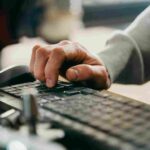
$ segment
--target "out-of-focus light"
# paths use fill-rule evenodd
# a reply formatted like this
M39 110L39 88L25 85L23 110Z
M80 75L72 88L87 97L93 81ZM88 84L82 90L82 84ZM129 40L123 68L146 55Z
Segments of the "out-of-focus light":
M8 150L29 150L27 148L22 142L18 141L12 141L8 144L7 149Z

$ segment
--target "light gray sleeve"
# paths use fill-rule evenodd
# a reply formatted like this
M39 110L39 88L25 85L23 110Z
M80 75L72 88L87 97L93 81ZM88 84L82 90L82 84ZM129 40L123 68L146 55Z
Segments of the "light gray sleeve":
M113 34L108 40L104 51L98 54L100 58L101 59L102 59L108 70L112 82L133 83L137 84L142 83L150 79L150 7L148 7L145 11L138 16L135 20L126 30L122 31L118 31Z

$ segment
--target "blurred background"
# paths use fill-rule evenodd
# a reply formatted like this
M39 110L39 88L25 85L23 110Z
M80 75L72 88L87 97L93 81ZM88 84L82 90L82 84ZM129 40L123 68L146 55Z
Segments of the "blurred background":
M0 28L0 33L2 37L0 39L0 46L2 47L8 44L12 43L17 42L20 37L25 36L31 37L35 37L39 36L50 42L56 42L60 40L69 38L73 31L81 27L90 27L101 26L117 28L123 28L127 26L136 16L150 4L150 0L20 0L0 0L0 19L1 23Z
M88 49L95 53L103 50L106 41L110 34L116 30L124 29L134 20L136 16L144 10L150 4L150 0L0 0L0 49L1 55L0 64L2 69L11 65L20 64L24 64L28 65L30 60L31 53L32 47L36 44L46 45L49 43L55 43L61 40L69 39L74 41L78 41ZM145 93L144 95L148 95L145 99L141 91L137 97L137 92L139 88L138 86L128 85L127 87L123 85L114 84L110 90L132 97L136 98L146 100L148 96L150 97L150 92ZM145 91L145 86L150 87L146 84L145 84L142 92Z

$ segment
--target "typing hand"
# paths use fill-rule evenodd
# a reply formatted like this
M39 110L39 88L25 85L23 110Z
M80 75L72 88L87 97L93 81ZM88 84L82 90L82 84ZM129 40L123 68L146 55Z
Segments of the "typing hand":
M103 63L97 56L90 52L85 48L78 43L73 42L69 41L61 41L60 43L47 46L48 47L42 47L38 45L36 45L33 49L30 64L30 71L32 72L36 79L46 82L46 85L51 88L51 87L55 86L58 80L58 78L59 74L66 78L67 80L75 82L80 82L89 87L97 89L107 89L110 85L110 81L108 73Z

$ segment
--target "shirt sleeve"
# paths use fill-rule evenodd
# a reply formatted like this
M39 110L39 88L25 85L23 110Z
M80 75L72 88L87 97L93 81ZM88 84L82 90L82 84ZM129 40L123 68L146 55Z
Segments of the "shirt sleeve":
M150 79L150 7L149 7L144 11L143 11L127 29L123 31L117 31L107 40L106 45L103 52L101 52L98 54L100 58L104 63L110 75L111 81L114 82L129 83L136 84L140 84Z

